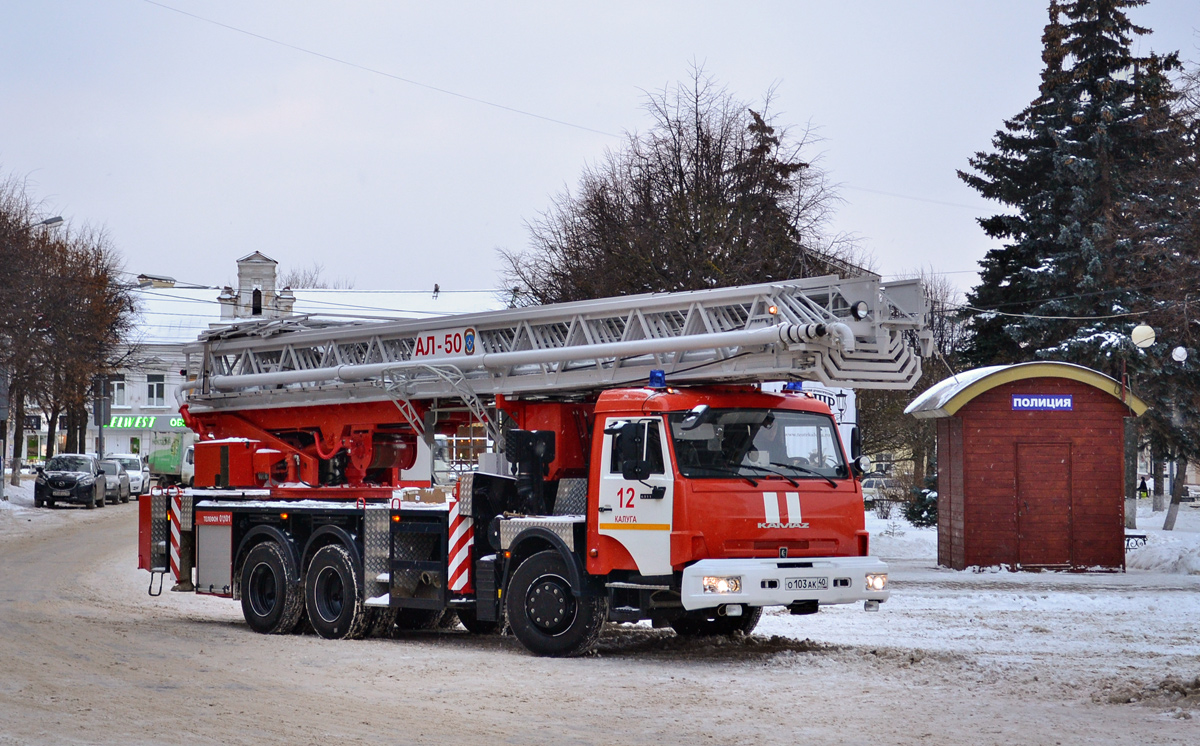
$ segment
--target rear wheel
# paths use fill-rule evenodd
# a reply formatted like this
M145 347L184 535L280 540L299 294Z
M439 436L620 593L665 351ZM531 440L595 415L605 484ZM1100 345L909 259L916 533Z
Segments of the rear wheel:
M526 648L538 655L563 657L583 654L591 650L599 636L607 616L607 599L599 596L575 596L570 585L565 560L556 550L546 550L527 558L516 570L509 585L507 603L508 620L514 634Z
M256 632L267 634L288 634L297 626L303 611L303 596L295 564L289 552L274 541L267 541L257 545L250 550L243 565L241 575L241 602L244 616L249 626Z
M716 616L715 611L689 613L671 622L672 628L681 636L727 636L737 633L750 634L757 625L761 617L762 607L744 606L742 616Z
M396 627L402 630L432 630L440 627L443 618L448 612L444 609L427 609L401 608L396 610L394 622Z
M348 550L340 545L328 545L318 550L311 561L305 580L305 599L308 618L317 634L325 639L359 639L365 635L371 619L362 600L362 584L357 566Z

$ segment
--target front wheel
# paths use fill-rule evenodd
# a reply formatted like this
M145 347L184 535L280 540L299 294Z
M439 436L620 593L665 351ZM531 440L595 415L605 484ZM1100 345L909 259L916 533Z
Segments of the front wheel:
M309 566L305 581L305 596L308 618L317 634L325 639L360 639L365 635L372 620L361 597L362 584L357 566L348 550L340 545L334 544L323 547L316 552Z
M556 550L547 550L533 555L522 562L513 575L509 585L506 608L510 625L514 634L526 648L537 655L563 657L583 654L590 651L596 643L607 616L608 606L606 598L598 596L575 596L570 585L565 559Z
M241 572L241 603L244 616L248 624L254 631L265 634L288 634L297 626L303 611L303 597L295 564L290 553L274 541L267 541L254 546L248 553Z
M744 606L742 616L708 616L716 612L691 612L680 617L670 624L679 636L728 636L737 633L749 635L757 625L762 615L762 607Z

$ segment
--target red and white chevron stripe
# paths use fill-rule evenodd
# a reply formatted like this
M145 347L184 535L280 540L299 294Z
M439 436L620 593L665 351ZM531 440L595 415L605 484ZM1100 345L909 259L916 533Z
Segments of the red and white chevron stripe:
M182 512L182 494L177 488L168 493L168 501L170 536L170 550L169 555L171 571L175 579L176 583L180 582L180 523Z
M449 560L448 564L449 590L458 593L466 593L474 591L470 575L470 561L473 542L473 518L459 514L460 503L456 497L451 497L449 514Z

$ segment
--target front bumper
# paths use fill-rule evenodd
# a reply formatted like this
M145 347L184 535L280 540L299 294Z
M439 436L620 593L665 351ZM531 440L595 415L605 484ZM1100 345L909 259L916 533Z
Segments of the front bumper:
M66 488L55 488L48 485L34 487L43 500L59 503L72 503L87 504L91 502L95 491L94 484L83 487L77 485Z
M815 601L820 605L844 604L862 601L886 601L890 596L890 590L868 591L866 581L867 574L887 574L888 565L874 557L818 557L787 559L718 559L702 560L684 569L681 590L682 605L688 610L711 608L728 604L743 604L751 606L785 606L804 601ZM741 577L741 587L738 593L704 593L703 577ZM825 587L800 590L788 590L788 580L807 580L806 585L819 584L823 577Z

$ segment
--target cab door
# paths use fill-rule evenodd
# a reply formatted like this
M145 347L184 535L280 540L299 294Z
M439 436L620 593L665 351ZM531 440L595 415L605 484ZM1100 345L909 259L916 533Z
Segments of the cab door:
M598 532L615 540L627 550L635 562L637 571L644 575L664 575L671 574L670 553L673 507L673 471L670 467L662 418L631 418L611 417L605 422L600 481ZM642 473L633 475L639 465Z

